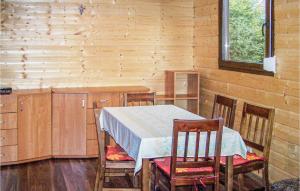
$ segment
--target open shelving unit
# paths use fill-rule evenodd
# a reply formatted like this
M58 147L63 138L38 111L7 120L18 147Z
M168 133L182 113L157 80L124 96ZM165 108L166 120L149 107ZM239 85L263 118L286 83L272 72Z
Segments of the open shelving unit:
M169 70L165 71L165 95L158 95L156 96L156 100L160 103L162 102L166 104L173 104L177 106L182 107L187 110L197 114L199 113L199 99L200 77L198 72L197 71L187 70Z

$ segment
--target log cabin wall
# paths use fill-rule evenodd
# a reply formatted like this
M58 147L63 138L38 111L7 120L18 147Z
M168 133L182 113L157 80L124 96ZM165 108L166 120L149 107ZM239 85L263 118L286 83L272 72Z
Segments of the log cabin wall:
M299 20L300 16L299 12L300 0L276 0L274 9L275 15L275 54L277 57L277 67L278 73L273 77L269 77L243 73L227 71L218 69L218 0L195 0L195 36L194 61L200 72L201 76L201 86L200 114L209 117L211 114L214 94L220 94L229 96L238 99L238 105L236 115L235 128L239 126L242 110L242 105L244 101L255 104L275 108L275 120L270 157L270 177L272 181L292 177L299 177L299 160L300 154L299 137L300 133L299 124L299 66Z
M214 93L222 94L239 99L235 126L239 124L243 101L276 108L274 135L272 140L271 157L271 180L275 180L299 176L299 130L299 6L299 0L275 0L275 51L278 61L278 72L275 77L269 77L226 71L218 69L218 0L154 0L67 0L63 1L43 0L3 0L1 4L1 25L0 48L1 84L17 88L74 87L122 85L144 85L159 91L163 91L164 77L164 69L191 69L195 67L201 72L201 97L200 114L209 117L211 113ZM84 8L82 16L79 11L80 3Z
M164 91L164 69L193 69L193 44L194 10L193 0L104 0L66 0L62 1L44 0L3 0L1 4L1 56L0 60L1 72L1 85L11 86L17 89L56 87L75 87L125 85L144 85L158 91ZM82 16L79 10L81 3L83 10Z

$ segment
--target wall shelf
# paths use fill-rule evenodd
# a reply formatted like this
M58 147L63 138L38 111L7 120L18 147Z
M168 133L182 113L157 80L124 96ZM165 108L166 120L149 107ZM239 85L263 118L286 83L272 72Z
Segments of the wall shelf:
M182 107L187 110L197 114L199 113L199 89L200 83L199 85L200 79L199 74L197 71L189 70L168 70L166 71L165 72L165 95L157 95L156 99L157 99L158 102L163 102L166 104L173 104Z

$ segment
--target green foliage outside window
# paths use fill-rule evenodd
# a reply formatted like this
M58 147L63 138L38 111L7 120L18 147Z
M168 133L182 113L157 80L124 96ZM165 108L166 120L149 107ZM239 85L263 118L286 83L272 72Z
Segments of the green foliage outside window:
M229 0L229 28L230 56L230 60L243 62L258 63L262 63L264 57L265 41L264 37L262 34L262 24L265 22L264 19L265 12L264 7L264 0Z

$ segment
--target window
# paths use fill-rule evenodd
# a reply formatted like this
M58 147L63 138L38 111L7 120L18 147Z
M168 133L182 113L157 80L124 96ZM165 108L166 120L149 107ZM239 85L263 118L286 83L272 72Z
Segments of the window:
M274 75L273 72L263 71L263 60L264 58L273 56L273 27L273 0L220 0L219 25L220 42L219 63L220 69L224 69L266 75Z

